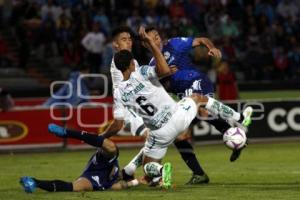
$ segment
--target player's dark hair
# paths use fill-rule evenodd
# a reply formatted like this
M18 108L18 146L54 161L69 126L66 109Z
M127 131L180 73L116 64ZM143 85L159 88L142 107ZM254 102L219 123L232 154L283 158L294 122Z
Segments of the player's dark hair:
M122 72L126 71L129 68L131 60L134 58L131 52L127 50L122 50L118 52L114 55L114 62L117 68L118 69Z
M145 31L147 33L151 32L152 31L158 31L156 27L154 26L150 26L146 28Z
M130 28L127 26L120 26L116 28L112 31L112 38L115 39L119 34L124 33L128 33L132 36L133 36L133 32L132 32L131 28Z

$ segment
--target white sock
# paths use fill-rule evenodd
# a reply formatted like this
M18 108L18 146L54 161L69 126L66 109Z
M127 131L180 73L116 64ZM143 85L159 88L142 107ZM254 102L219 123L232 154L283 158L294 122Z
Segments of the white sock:
M126 173L127 174L131 176L133 175L137 168L141 166L143 157L143 147L138 154L124 167L124 169Z
M144 165L144 170L146 175L152 178L161 176L162 174L161 175L161 170L163 166L156 162L150 162Z
M241 117L241 114L237 112L233 109L226 105L218 101L217 100L210 97L208 97L208 101L205 107L208 111L215 115L217 115L226 120L230 120L239 121Z

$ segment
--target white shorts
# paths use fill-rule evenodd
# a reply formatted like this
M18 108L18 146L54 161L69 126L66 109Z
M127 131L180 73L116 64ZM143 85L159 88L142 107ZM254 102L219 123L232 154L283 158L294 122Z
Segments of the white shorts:
M177 103L176 111L173 114L170 120L161 128L155 131L151 131L145 143L144 150L144 155L156 159L162 159L165 155L167 151L168 146L173 143L177 136L188 128L192 121L196 116L198 111L197 106L193 99L188 97L183 99Z

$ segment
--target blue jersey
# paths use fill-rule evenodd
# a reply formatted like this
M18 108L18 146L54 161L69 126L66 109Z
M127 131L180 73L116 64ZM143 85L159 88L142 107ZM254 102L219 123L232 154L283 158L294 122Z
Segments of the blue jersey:
M187 37L180 37L174 38L169 39L167 43L163 46L162 52L169 66L170 65L176 65L178 69L176 73L169 77L167 81L170 81L168 91L177 94L185 94L187 89L188 90L192 88L193 92L200 93L205 95L213 93L213 86L207 76L199 70L195 64L193 64L192 60L189 53L193 46L192 46L194 38L190 37L186 38ZM154 67L155 61L153 57L149 64Z
M86 178L92 183L94 191L95 190L105 190L111 188L112 185L117 182L119 174L119 172L118 155L112 158L108 158L103 154L101 149L99 149L90 159L84 171L81 176Z

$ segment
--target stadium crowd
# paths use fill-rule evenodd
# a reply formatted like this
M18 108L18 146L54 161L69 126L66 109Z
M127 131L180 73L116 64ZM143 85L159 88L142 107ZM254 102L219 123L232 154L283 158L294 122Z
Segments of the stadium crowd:
M130 1L96 0L13 0L8 24L13 28L18 44L20 67L26 66L30 56L38 56L42 58L61 57L65 66L73 67L88 62L91 72L99 72L108 71L113 53L111 42L111 30L120 25L129 25L135 33L140 25L158 27L164 39L172 37L185 36L204 36L212 39L217 46L222 50L223 56L222 62L209 58L205 53L205 48L197 48L190 54L203 71L215 71L220 74L224 68L219 66L227 66L234 71L238 80L266 80L299 79L300 71L300 1L292 0L162 0L136 0ZM149 62L149 56L137 41L133 50L138 61L143 64ZM0 59L4 57L2 52L0 47ZM4 20L2 15L2 24Z

